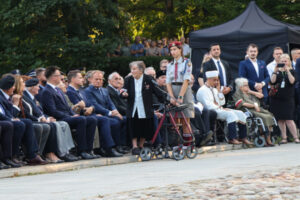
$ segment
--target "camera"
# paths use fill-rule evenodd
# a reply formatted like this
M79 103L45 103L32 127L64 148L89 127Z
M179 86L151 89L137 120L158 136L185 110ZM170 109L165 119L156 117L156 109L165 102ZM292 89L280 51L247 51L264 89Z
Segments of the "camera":
M278 66L276 67L281 68L285 66L285 64L284 63L280 63L276 65Z

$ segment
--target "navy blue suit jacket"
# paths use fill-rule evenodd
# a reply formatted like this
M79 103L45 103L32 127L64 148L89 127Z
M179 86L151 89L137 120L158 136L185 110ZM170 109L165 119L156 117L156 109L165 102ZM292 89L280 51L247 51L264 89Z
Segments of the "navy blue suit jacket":
M67 90L67 94L70 100L74 105L81 101L84 101L86 106L87 107L88 107L92 106L88 99L87 99L85 95L86 95L84 91L83 90L79 90L79 92L72 87L70 86L68 86Z
M20 111L14 107L12 103L8 101L2 93L0 90L0 101L2 106L5 110L5 114L7 118L7 119L11 120L13 118L17 118L19 115Z
M299 57L296 61L295 69L296 73L296 75L298 78L298 82L296 84L296 88L300 88L300 59Z
M33 101L27 91L24 91L23 94L23 101L24 101L31 105L30 106L32 110L32 116L30 113L29 108L26 103L23 103L24 110L26 118L28 118L32 120L33 121L38 121L38 118L44 115L44 114L41 107L38 106L34 100Z
M253 90L255 90L254 85L255 87L255 83L258 83L265 82L265 86L263 88L263 93L265 98L268 96L267 87L270 80L270 78L266 66L265 62L261 60L257 60L257 62L259 70L259 75L258 77L255 69L252 63L248 58L247 60L241 61L239 65L239 77L243 77L247 79L248 79L250 88Z
M49 85L47 84L42 93L42 103L43 109L46 114L55 118L58 120L59 120L73 116L75 114L69 106L64 98L65 97L60 96L56 90ZM61 91L60 89L61 93L64 93Z
M101 114L107 116L108 116L109 112L116 109L116 108L112 101L106 88L101 87L100 90L103 92L101 93L98 89L91 85L85 89L85 93L86 97L89 101L94 107L97 114Z

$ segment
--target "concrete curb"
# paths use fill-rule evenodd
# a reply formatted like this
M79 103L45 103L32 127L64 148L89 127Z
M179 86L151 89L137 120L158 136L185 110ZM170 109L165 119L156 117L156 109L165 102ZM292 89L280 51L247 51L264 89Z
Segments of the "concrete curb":
M0 170L0 179L5 178L9 178L21 176L49 173L68 171L88 168L105 166L138 162L139 160L137 156L127 155L127 156L116 158L103 158L92 160L83 160L75 162L64 163L56 164L52 164L36 166L26 166L19 168L13 168L4 170ZM219 152L227 151L232 150L242 149L243 147L242 145L238 145L220 144L221 145L203 147L199 149L199 154Z

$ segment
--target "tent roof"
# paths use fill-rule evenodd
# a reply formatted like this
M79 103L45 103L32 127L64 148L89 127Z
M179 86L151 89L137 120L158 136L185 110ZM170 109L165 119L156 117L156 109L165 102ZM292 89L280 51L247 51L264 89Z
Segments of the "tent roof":
M245 11L239 16L230 21L223 24L208 28L192 32L190 34L191 47L196 48L205 45L206 47L208 43L218 42L222 43L232 43L244 41L252 37L255 42L258 38L259 35L263 41L273 39L280 40L284 39L288 42L295 43L300 43L300 26L293 25L281 22L274 19L266 14L258 7L254 1L251 1ZM280 37L272 38L273 36L278 34L282 36Z

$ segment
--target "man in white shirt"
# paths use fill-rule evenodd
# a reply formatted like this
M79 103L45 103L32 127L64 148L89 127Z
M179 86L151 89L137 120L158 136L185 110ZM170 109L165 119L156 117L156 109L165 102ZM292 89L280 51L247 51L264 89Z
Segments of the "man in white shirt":
M190 47L186 42L185 44L185 39L186 38L182 37L180 39L181 44L182 43L183 50L183 54L186 58L187 57L190 55L191 51Z
M300 49L299 48L295 48L291 50L292 64L292 66L295 70L296 62L296 61L299 57L300 59Z
M274 72L274 68L276 67L280 60L280 57L283 53L283 49L280 47L275 47L273 51L273 56L274 60L267 65L267 69L270 77L271 77L273 72Z
M220 92L219 74L218 71L207 71L205 74L207 79L206 83L199 89L196 96L198 101L202 103L207 109L211 109L216 111L217 115L217 119L222 120L227 122L228 130L228 138L230 144L241 144L237 139L236 124L239 128L239 136L242 142L248 145L252 143L247 140L247 136L246 119L246 115L242 111L225 108L221 107L225 104L225 98L222 92Z

